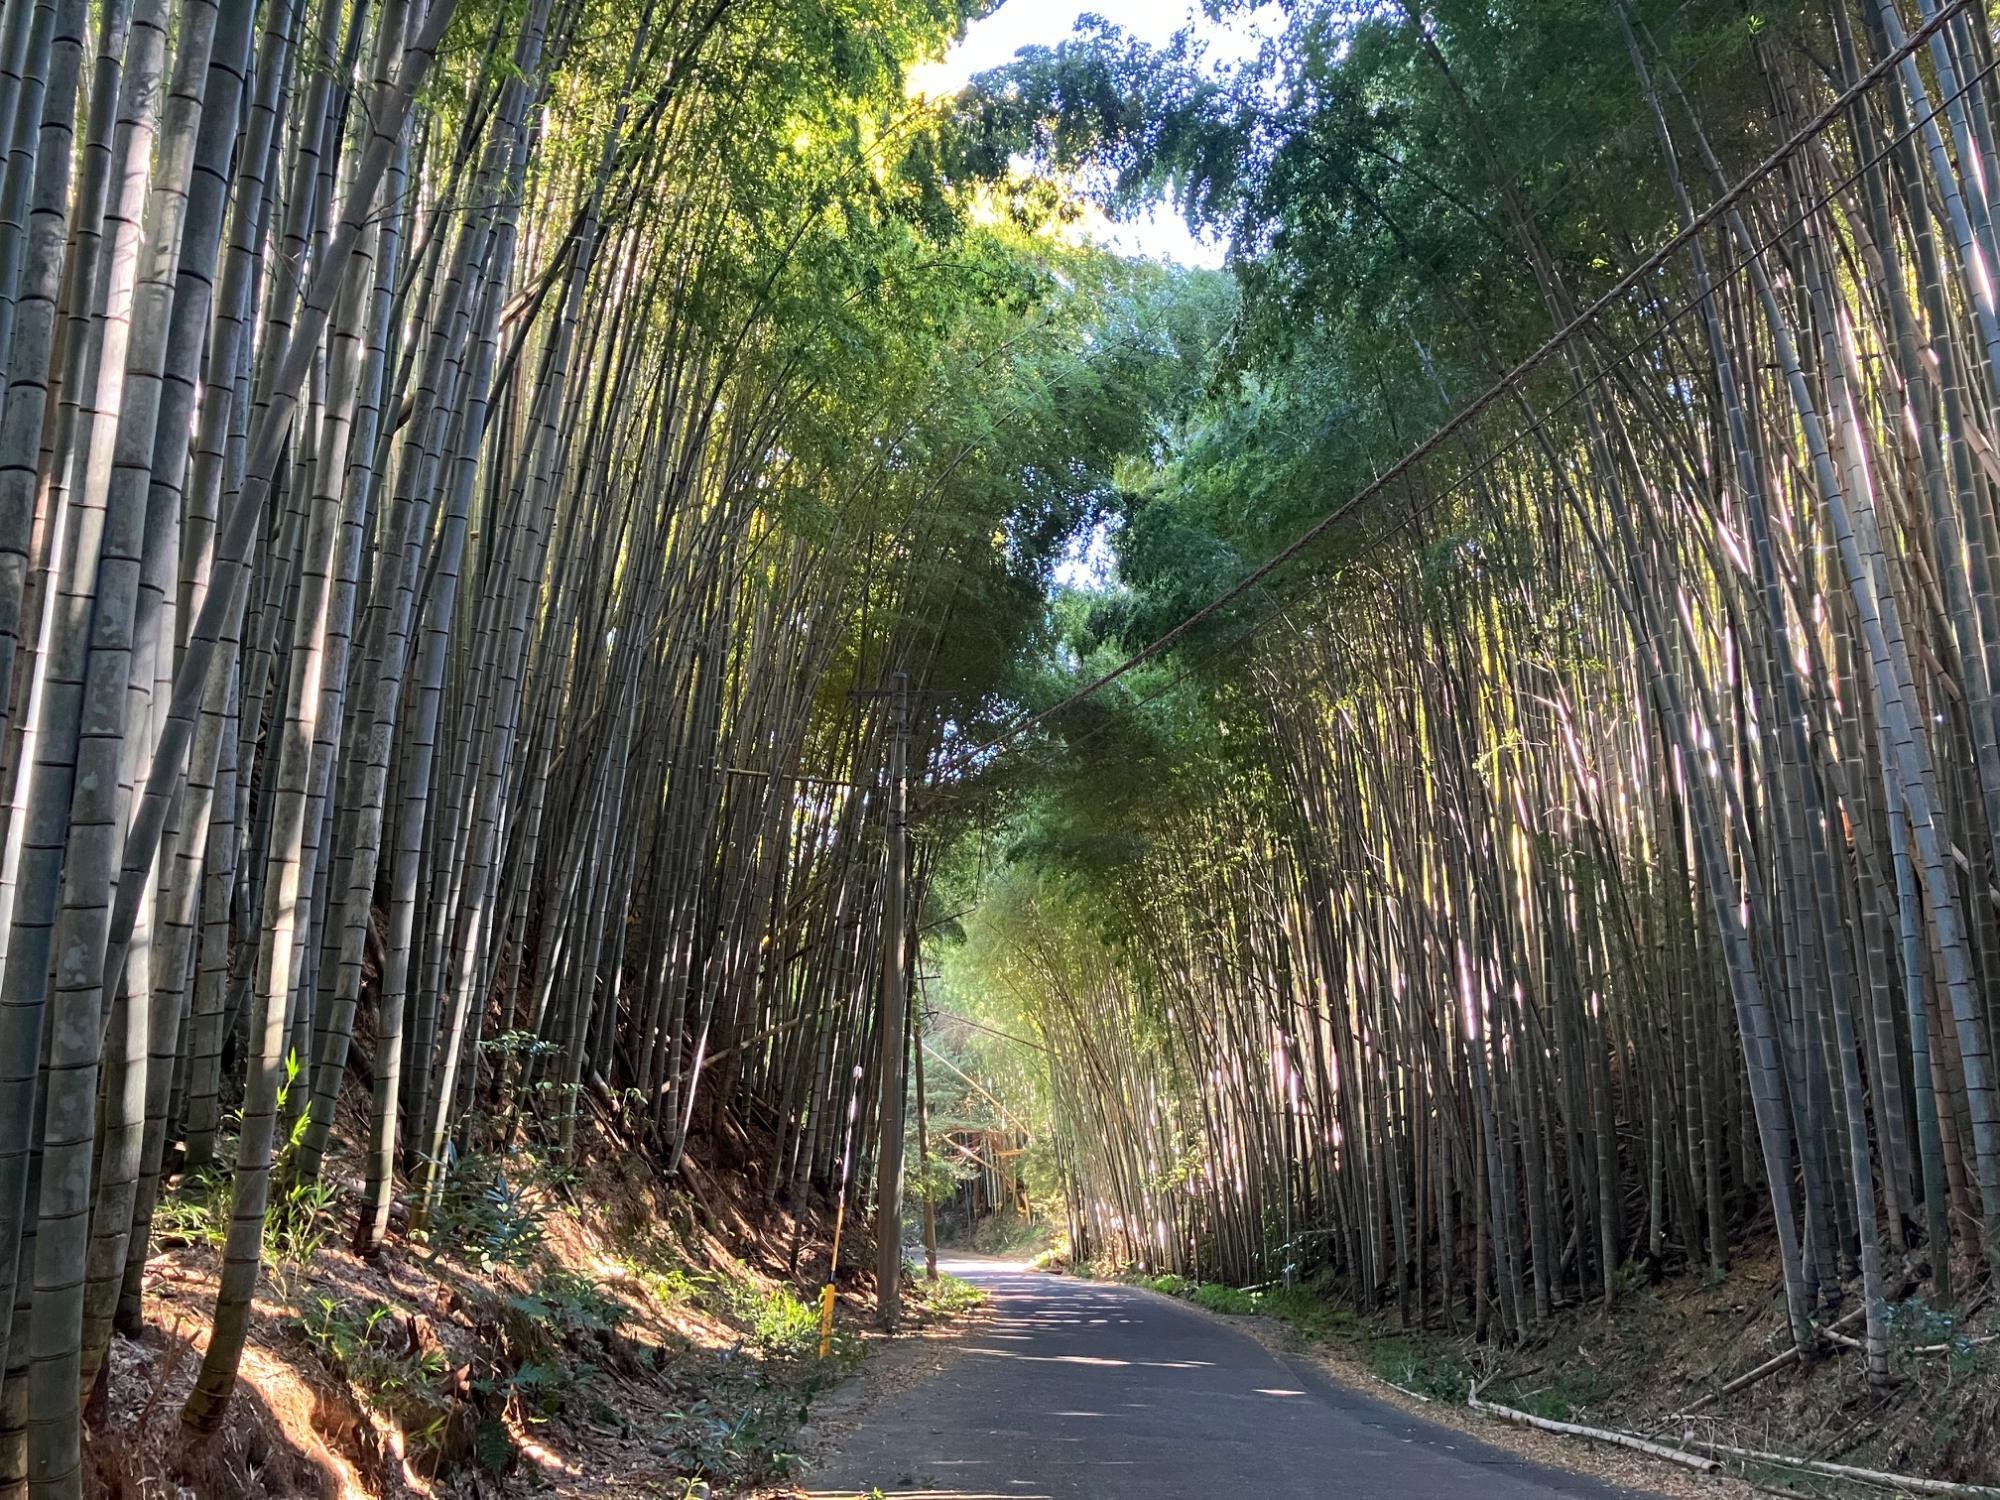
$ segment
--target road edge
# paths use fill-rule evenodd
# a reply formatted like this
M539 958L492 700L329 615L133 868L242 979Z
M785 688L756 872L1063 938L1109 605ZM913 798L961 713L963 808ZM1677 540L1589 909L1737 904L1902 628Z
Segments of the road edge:
M840 1441L862 1426L883 1402L936 1380L961 1359L971 1338L992 1323L995 1312L990 1296L973 1309L949 1321L892 1335L871 1337L865 1362L814 1399L807 1422L794 1433L800 1465L796 1480L757 1492L749 1500L790 1500L804 1493L802 1487L835 1451Z
M1078 1275L1074 1279L1124 1287L1243 1333L1285 1364L1302 1363L1335 1386L1416 1417L1462 1433L1492 1447L1546 1467L1668 1500L1750 1500L1760 1493L1756 1487L1727 1474L1700 1475L1638 1453L1546 1433L1485 1417L1465 1406L1430 1400L1379 1378L1334 1344L1304 1340L1290 1325L1261 1313L1227 1314L1130 1282Z

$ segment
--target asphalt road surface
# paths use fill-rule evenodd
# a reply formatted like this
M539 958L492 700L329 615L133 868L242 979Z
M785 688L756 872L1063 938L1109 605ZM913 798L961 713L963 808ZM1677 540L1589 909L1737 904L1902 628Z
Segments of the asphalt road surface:
M883 1494L949 1500L1340 1500L1346 1497L1394 1497L1398 1500L1636 1500L1633 1492L1543 1467L1333 1382L1304 1360L1273 1354L1246 1333L1165 1297L1126 1287L1083 1282L991 1261L963 1260L944 1267L987 1290L994 1315L941 1374L884 1400L807 1483L814 1497Z

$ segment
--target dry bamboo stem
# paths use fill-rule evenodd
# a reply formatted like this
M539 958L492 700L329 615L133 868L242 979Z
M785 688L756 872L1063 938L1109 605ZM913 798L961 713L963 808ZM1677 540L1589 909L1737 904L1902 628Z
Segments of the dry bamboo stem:
M1707 1453L1754 1461L1779 1464L1830 1476L1852 1479L1889 1488L1932 1494L1971 1496L2000 1496L2000 1488L1916 1477L1732 1446L1696 1438L1690 1435L1681 1441Z
M1703 1472L1713 1472L1721 1466L1713 1459L1699 1456L1632 1434L1545 1418L1504 1406L1479 1400L1476 1384L1468 1394L1468 1407L1475 1411L1556 1434L1581 1437L1626 1448Z

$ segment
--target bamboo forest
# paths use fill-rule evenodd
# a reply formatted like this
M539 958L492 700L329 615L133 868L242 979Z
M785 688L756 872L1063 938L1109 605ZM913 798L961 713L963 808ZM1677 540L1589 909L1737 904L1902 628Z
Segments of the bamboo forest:
M2000 1493L2000 62L1983 0L1172 0L415 0L0 0L0 1498L418 1495L1141 1497Z

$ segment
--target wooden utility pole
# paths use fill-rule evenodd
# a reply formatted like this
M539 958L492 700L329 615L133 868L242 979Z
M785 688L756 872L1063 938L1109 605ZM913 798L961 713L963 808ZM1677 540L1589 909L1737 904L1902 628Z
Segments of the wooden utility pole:
M878 1023L880 1084L877 1213L877 1264L878 1320L884 1331L894 1330L900 1314L901 1200L905 1111L905 1012L907 992L906 938L908 677L899 671L891 677L892 718L890 748L887 856L882 923L883 955Z

